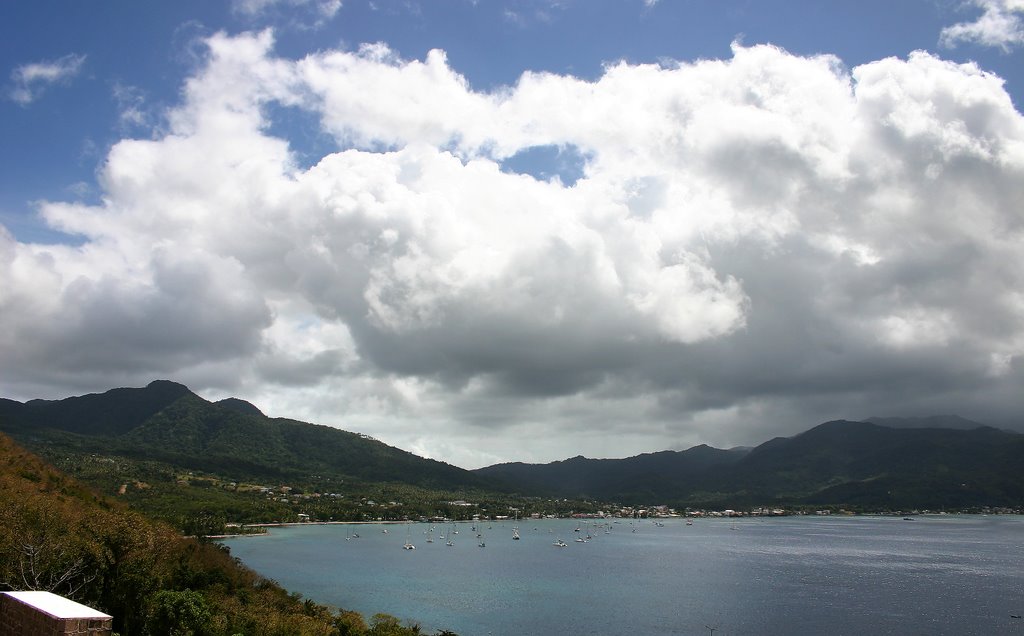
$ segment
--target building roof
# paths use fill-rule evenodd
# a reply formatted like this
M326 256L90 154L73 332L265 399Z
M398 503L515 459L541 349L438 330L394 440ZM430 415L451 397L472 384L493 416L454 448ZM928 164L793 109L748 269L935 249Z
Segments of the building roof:
M111 616L103 613L59 595L43 591L16 591L2 593L8 596L13 597L22 603L35 608L55 618L61 619L70 618L103 619L111 619Z

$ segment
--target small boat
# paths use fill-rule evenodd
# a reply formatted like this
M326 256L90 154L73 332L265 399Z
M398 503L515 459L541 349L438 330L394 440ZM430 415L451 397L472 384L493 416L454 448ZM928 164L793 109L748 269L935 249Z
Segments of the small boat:
M514 528L513 530L513 534L512 539L515 540L520 540L520 537L518 528Z
M415 546L409 542L407 542L403 545L403 549L410 550L415 550Z
M566 544L563 540L559 539L560 540L555 541L552 545L556 547L567 547L567 542Z

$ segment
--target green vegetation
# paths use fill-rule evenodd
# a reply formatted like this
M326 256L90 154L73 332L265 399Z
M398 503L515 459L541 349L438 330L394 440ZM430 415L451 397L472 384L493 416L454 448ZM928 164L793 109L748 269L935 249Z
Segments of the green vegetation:
M38 589L54 591L112 614L119 633L149 635L318 634L370 636L417 634L420 630L381 613L368 620L353 612L333 610L290 593L234 561L227 549L204 538L218 533L245 531L244 524L309 520L357 521L550 515L596 512L609 506L596 502L657 503L683 508L737 508L764 505L856 511L1020 507L1024 499L1024 436L984 427L967 430L886 427L864 422L828 422L795 437L774 439L754 449L726 451L700 446L681 452L661 452L620 460L573 459L541 466L506 464L472 472L418 457L357 434L291 420L269 418L239 399L210 404L180 385L162 380L142 389L122 389L64 400L21 403L0 399L0 428L64 472L56 470L0 433L0 589Z
M466 520L474 515L551 514L595 511L595 504L510 495L486 478L450 465L420 458L367 437L328 427L264 416L252 405L234 398L210 404L179 384L159 380L142 389L117 389L103 393L54 401L34 400L24 404L0 399L0 428L61 470L150 517L168 522L188 534L203 535L240 531L226 523L246 524L308 520L358 521L397 520L437 517ZM471 506L455 505L455 501L473 502Z
M603 500L664 503L679 508L744 508L763 505L818 508L838 505L848 510L877 511L908 509L958 510L992 507L1018 508L1024 505L1024 436L979 425L972 429L892 428L865 422L837 421L824 423L792 438L777 438L750 450L726 451L700 446L681 452L661 452L617 460L594 460L580 457L544 465L502 464L477 471L481 476L556 496L570 497L584 495Z
M115 631L123 634L216 636L245 635L304 635L403 636L421 633L417 626L404 626L391 616L376 615L368 623L357 613L333 610L288 592L233 560L225 548L214 543L184 538L168 525L151 521L116 501L97 495L70 477L63 475L0 433L0 590L24 589L53 591L113 615Z

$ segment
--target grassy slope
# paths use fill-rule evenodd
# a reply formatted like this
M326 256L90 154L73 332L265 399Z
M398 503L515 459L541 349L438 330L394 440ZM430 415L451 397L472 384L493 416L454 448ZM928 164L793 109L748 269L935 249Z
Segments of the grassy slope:
M0 433L0 589L43 589L64 595L115 616L115 631L125 634L172 633L172 628L191 629L188 633L216 636L235 634L258 635L412 634L418 631L398 625L390 616L375 617L369 628L358 615L346 612L338 614L310 601L305 602L236 562L221 546L180 537L170 526L151 521L110 499L100 497L75 480L62 474Z

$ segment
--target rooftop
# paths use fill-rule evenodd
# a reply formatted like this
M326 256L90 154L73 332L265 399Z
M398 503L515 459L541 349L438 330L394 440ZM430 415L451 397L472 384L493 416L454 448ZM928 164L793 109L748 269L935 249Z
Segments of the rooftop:
M40 591L15 591L2 593L18 600L22 603L33 607L55 618L62 619L71 618L108 619L112 617L89 607L50 592Z

